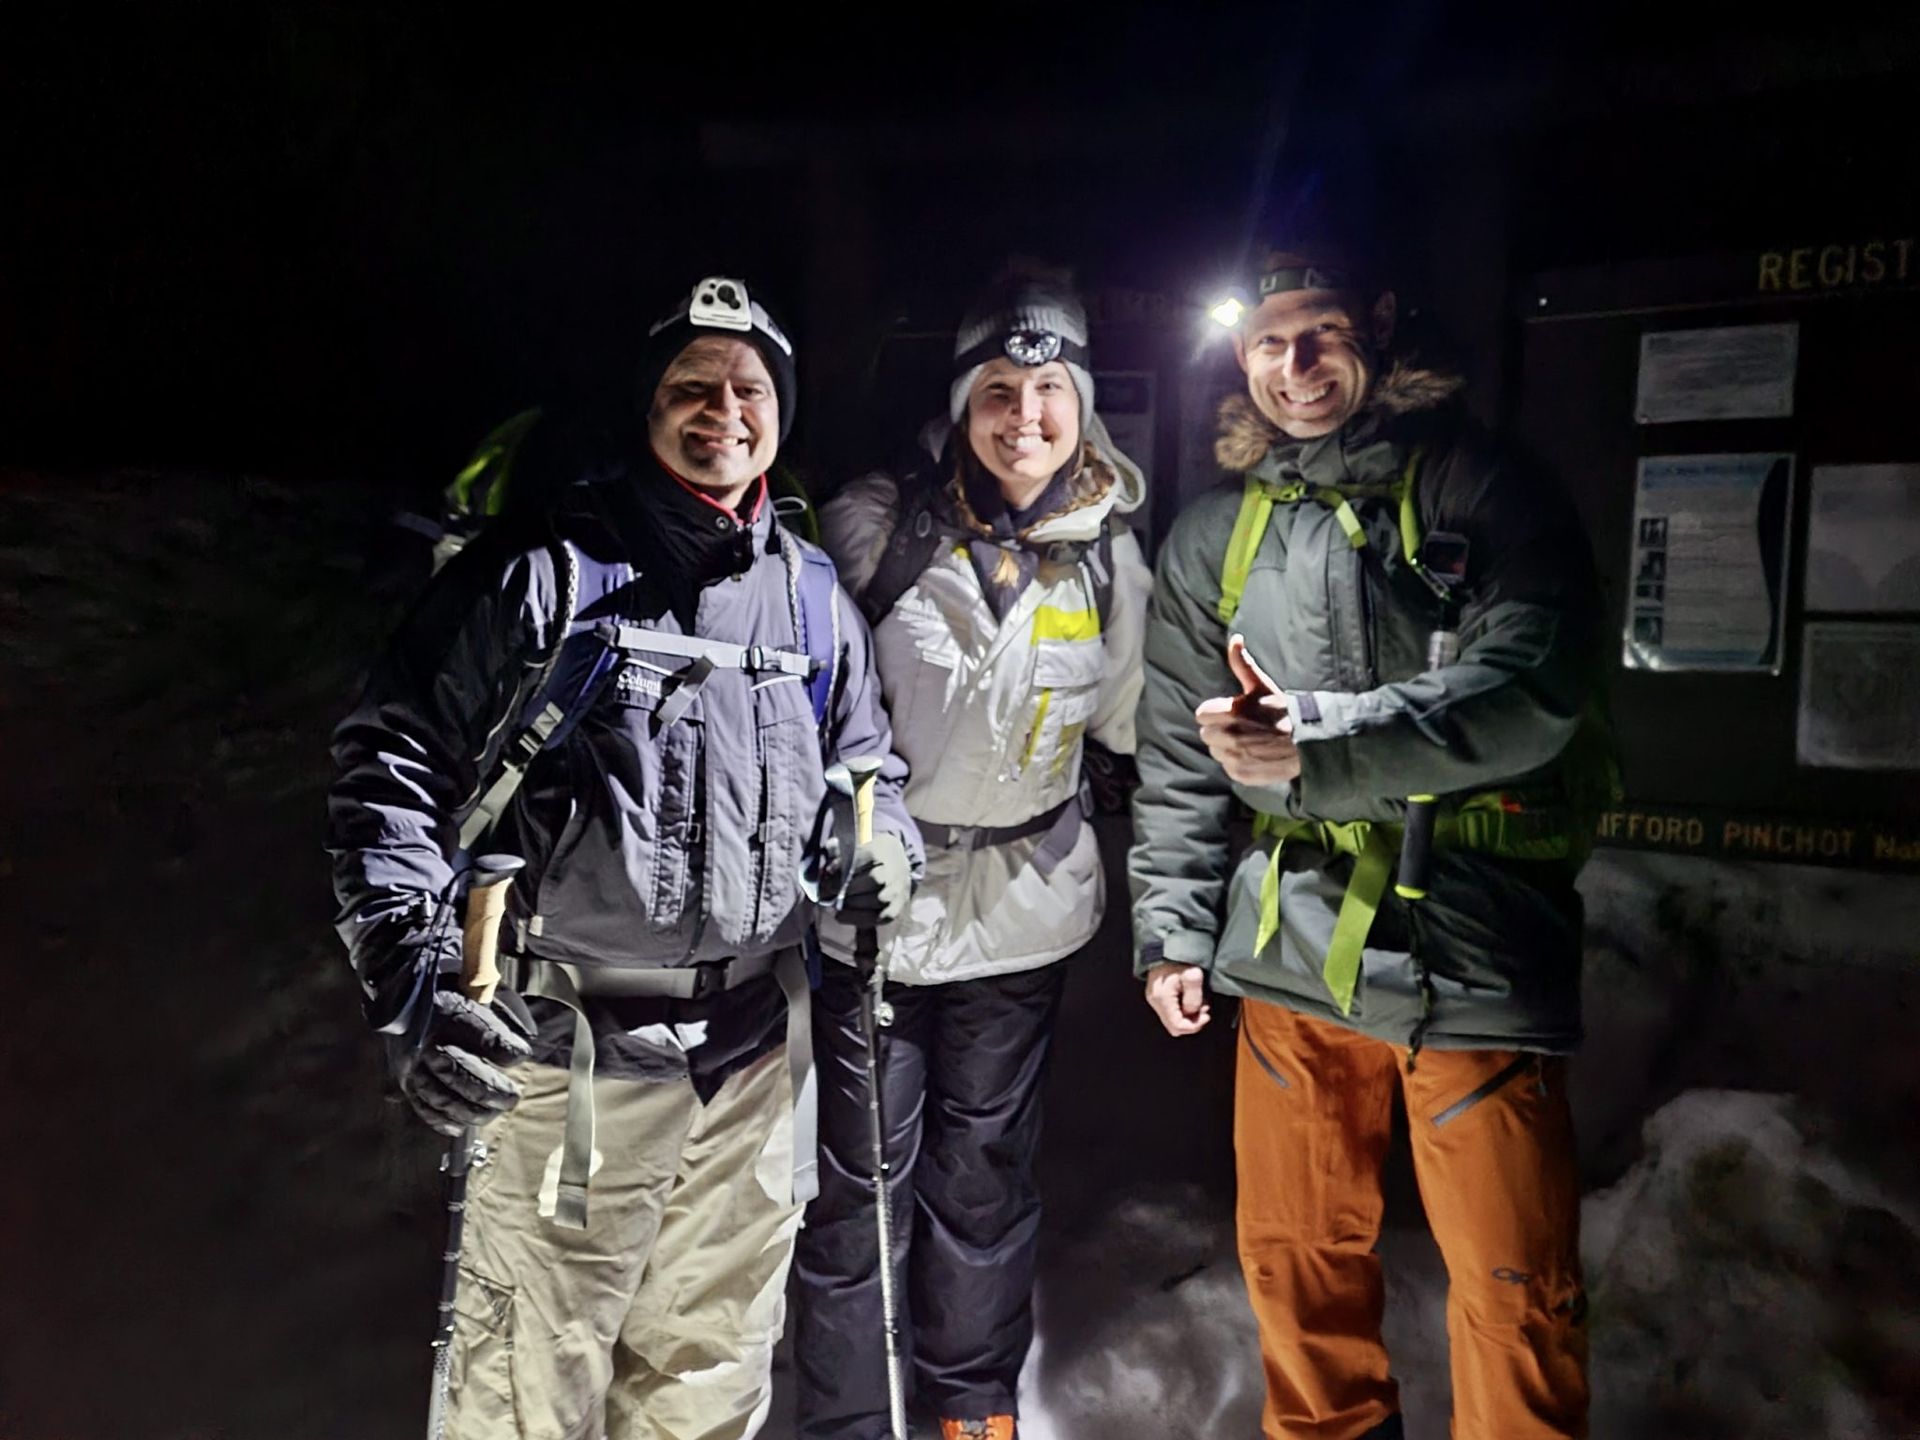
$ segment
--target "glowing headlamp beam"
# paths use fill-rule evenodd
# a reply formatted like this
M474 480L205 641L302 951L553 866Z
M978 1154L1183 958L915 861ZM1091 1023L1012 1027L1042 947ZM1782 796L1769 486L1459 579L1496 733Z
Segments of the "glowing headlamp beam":
M1215 322L1225 328L1232 329L1238 324L1244 311L1243 303L1237 298L1229 297L1214 305L1208 313Z

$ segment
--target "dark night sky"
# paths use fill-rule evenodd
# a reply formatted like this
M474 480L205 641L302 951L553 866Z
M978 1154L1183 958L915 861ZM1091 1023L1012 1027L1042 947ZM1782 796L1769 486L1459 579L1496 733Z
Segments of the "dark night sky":
M1267 4L1217 7L882 9L725 20L706 10L589 20L431 4L13 8L0 47L11 220L0 234L0 461L232 464L291 472L438 470L507 410L623 372L634 329L692 274L733 267L755 276L826 371L889 316L946 326L957 297L1012 248L1079 263L1084 279L1177 293L1218 270L1240 245L1262 153L1280 139L1274 194L1316 169L1378 186L1384 229L1399 235L1430 224L1446 193L1424 185L1437 146L1519 177L1500 227L1512 267L1740 244L1805 212L1911 204L1882 173L1916 52L1911 24L1856 22L1810 35L1800 20L1650 6L1596 7L1544 21L1537 6ZM844 233L855 272L835 271L831 252Z

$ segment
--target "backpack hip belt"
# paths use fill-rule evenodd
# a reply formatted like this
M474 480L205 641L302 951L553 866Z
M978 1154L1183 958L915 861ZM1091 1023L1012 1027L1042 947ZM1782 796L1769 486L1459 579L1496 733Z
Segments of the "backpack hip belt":
M583 998L652 996L692 1000L730 991L770 973L777 976L786 1001L785 1043L794 1117L793 1201L803 1205L818 1193L817 1153L817 1083L812 1061L811 998L804 951L797 946L775 952L674 969L620 970L578 966L529 955L516 956L514 977L524 997L549 999L566 1007L574 1016L567 1099L554 1219L562 1227L584 1231L588 1217L588 1190L595 1144L596 1119L592 1085L596 1059L595 1045Z
M1004 826L946 825L914 818L925 844L970 851L1008 843L1044 833L1052 829L1070 807L1079 807L1080 801L1076 795L1021 822Z
M1404 828L1399 822L1315 820L1256 812L1254 830L1256 843L1272 842L1260 893L1260 915L1253 952L1257 957L1277 935L1280 924L1281 853L1290 844L1305 844L1355 860L1322 968L1322 977L1342 1015L1350 1014L1365 944L1392 874ZM1559 804L1532 808L1509 792L1491 791L1473 795L1434 821L1435 848L1485 853L1504 859L1537 861L1568 860L1577 848L1568 810Z
M986 826L946 825L915 819L926 846L973 851L1043 835L1048 838L1038 847L1028 861L1043 879L1048 879L1077 843L1085 819L1091 812L1091 796L1084 784L1080 792L1026 820L1007 826Z

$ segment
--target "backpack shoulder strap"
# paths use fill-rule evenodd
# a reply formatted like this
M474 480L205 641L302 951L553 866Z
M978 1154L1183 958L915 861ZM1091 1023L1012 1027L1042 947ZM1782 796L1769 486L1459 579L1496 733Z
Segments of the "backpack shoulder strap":
M1126 523L1117 515L1109 513L1102 525L1099 535L1089 547L1085 559L1092 586L1096 612L1101 634L1106 635L1110 618L1116 577L1113 554L1116 537L1127 529Z
M1276 503L1292 504L1309 498L1331 507L1354 549L1364 549L1367 543L1365 531L1354 513L1348 494L1336 488L1296 484L1278 485L1250 471L1246 474L1242 502L1222 561L1220 601L1216 610L1221 621L1230 625L1238 610L1244 588ZM1412 571L1432 589L1434 583L1419 560L1422 535L1417 506L1417 480L1425 449L1417 446L1410 451L1402 471L1386 492L1396 507L1403 553Z
M860 597L860 608L870 626L877 626L930 563L940 543L942 528L937 514L938 490L911 474L899 483L900 498L895 522L873 576Z
M839 678L840 620L835 598L837 571L829 555L821 548L783 530L781 541L788 572L796 635L814 667L807 683L816 725L825 733Z
M582 629L578 620L583 592L590 589L604 593L631 576L631 566L611 566L586 558L572 544L556 538L547 546L554 568L556 600L551 643L540 656L524 661L539 676L513 715L514 730L501 746L493 769L479 788L477 797L461 820L460 848L470 850L493 828L522 783L531 764L542 751L560 743L597 700L619 668L619 654L592 625ZM570 641L576 641L577 661L563 665Z
M1217 614L1222 623L1230 625L1236 616L1253 563L1266 532L1273 507L1280 492L1275 487L1250 471L1245 477L1242 501L1223 557Z

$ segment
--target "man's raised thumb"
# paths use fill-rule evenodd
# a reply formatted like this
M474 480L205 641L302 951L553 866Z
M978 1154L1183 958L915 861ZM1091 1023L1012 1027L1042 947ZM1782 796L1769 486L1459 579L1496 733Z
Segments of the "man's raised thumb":
M1227 657L1234 676L1247 695L1277 694L1280 688L1258 665L1247 650L1242 636L1236 632L1229 639Z

